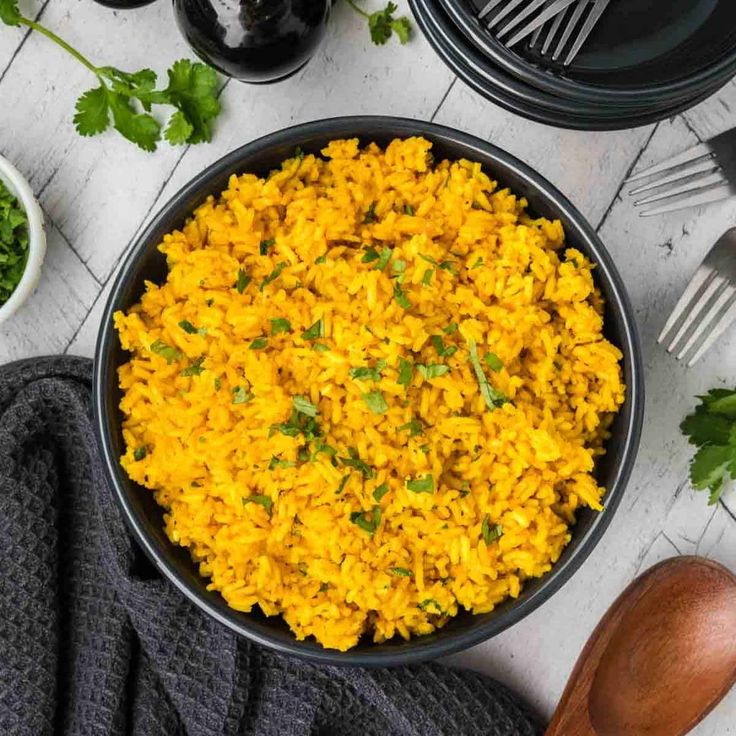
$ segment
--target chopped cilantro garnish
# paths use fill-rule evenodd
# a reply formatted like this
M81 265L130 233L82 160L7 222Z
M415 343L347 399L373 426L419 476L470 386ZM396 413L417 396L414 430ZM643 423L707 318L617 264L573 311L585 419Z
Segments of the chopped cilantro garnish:
M221 387L222 383L221 379L218 375L214 380L214 387L216 391L219 391Z
M298 146L294 149L293 158L300 160L300 161L303 160L305 156L305 152L301 149L302 148Z
M410 309L412 305L402 288L401 284L397 283L394 286L394 298L397 303L405 310Z
M439 268L447 271L453 274L456 274L456 270L455 266L453 262L448 260L444 260L439 263Z
M323 254L323 255L318 257L315 261L315 264L319 265L325 263L327 259L327 254Z
M260 241L259 249L260 255L264 256L268 254L270 249L275 245L276 240L272 238L270 239Z
M387 483L382 483L374 489L373 494L373 498L378 502L388 493L389 487Z
M381 510L379 506L374 506L371 511L356 512L352 512L349 517L351 522L370 534L373 534L377 529L380 523L381 517Z
M324 453L331 457L334 457L338 451L333 447L328 444L323 442L315 443L314 449L309 460L314 461L318 455Z
M438 601L430 598L431 599L426 599L419 603L418 606L421 610L426 612L429 607L432 606L437 609L437 613L444 615L444 613Z
M400 385L407 387L411 384L414 368L411 362L405 359L400 357L398 361L398 365L399 375L397 381Z
M502 393L490 385L480 362L475 341L469 339L468 344L470 357L479 386L481 394L488 408L493 410L501 406L508 401L507 397Z
M397 576L404 577L412 577L413 575L412 571L406 568L400 567L393 567L389 569L391 573Z
M198 334L202 335L206 334L206 328L196 328L189 320L183 320L178 323L178 326L188 334Z
M373 201L369 206L365 213L363 221L364 224L372 223L377 221L377 216L375 211L377 202Z
M422 282L423 286L430 286L434 272L434 268L429 268L425 270L423 275Z
M251 276L247 274L245 270L241 268L238 271L235 287L238 293L242 294L252 280Z
M278 278L284 269L288 264L285 262L280 262L275 266L273 270L262 282L260 286L260 290L263 291L266 286Z
M454 322L452 323L451 323L442 330L445 334L449 335L455 333L458 329L458 324Z
M411 204L406 204L404 210L406 215L413 216L415 213L415 211Z
M390 260L392 254L392 250L388 246L384 246L381 250L379 257L373 269L379 270L383 270L386 266Z
M238 386L232 389L233 397L232 404L244 404L250 402L254 397L254 395L241 386Z
M302 338L306 340L311 340L319 338L324 336L324 324L322 319L319 319L312 325L306 330L302 334Z
M312 418L316 417L318 413L318 408L306 398L302 396L295 396L293 399L293 407L298 412Z
M266 348L268 344L268 339L265 337L258 337L251 342L249 346L250 350L261 350Z
M201 374L204 370L203 366L204 356L201 356L196 359L187 367L183 369L180 373L181 376L197 376Z
M282 468L288 468L295 467L296 463L292 461L287 461L280 458L274 455L271 459L268 468L270 470L281 467Z
M371 411L376 414L384 414L388 409L388 405L381 391L370 391L372 392L363 393L362 396L363 400Z
M344 490L350 478L350 473L346 473L342 478L340 482L336 491L336 495L341 494Z
M441 335L431 335L431 341L437 352L440 357L450 357L457 352L457 346L451 345L446 347L443 342Z
M140 461L144 459L147 455L147 448L144 446L140 446L135 449L133 455L135 461Z
M406 262L401 259L397 259L392 262L392 272L399 274L404 273L406 269Z
M248 497L242 497L242 502L244 506L250 503L254 503L264 507L270 517L272 512L273 503L272 499L268 496L264 495L252 495Z
M184 357L183 353L180 350L165 343L158 338L150 347L151 351L164 358L169 365L176 360L178 360Z
M497 372L501 370L504 366L503 362L499 359L497 355L491 352L489 352L484 356L484 360L487 365L492 371Z
M406 481L406 489L415 493L434 493L434 480L432 475L428 475L423 478Z
M386 366L386 361L383 359L379 359L373 367L367 367L369 366L350 368L349 373L350 377L356 380L375 381L381 381L381 372Z
M326 352L330 350L329 346L323 343L314 343L312 346L312 350L316 351L317 352Z
M361 259L361 263L368 263L373 262L379 260L380 256L374 247L370 246L365 250L365 252Z
M483 538L487 546L488 545L497 540L503 535L503 530L501 524L491 524L489 515L486 515L483 520L481 528Z
M485 260L481 257L480 257L470 266L470 270L473 270L478 268L483 265L484 261Z
M360 471L365 479L372 479L375 475L375 470L360 458L356 449L352 447L348 449L349 457L338 457L339 461L346 467L352 467Z
M273 336L285 332L289 332L291 329L291 324L289 320L284 318L275 318L270 320L271 324L271 335Z
M442 376L449 372L449 366L442 364L431 364L427 365L417 364L416 368L425 380L428 380Z
M406 430L409 431L409 436L414 437L423 434L423 427L421 422L415 418L405 424L398 427L397 431L401 432Z

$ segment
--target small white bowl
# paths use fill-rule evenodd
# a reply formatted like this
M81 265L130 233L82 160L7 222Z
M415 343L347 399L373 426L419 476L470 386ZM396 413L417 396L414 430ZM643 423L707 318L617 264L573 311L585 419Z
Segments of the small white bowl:
M7 320L23 303L33 292L39 281L42 265L46 252L46 237L42 211L29 185L17 169L8 161L0 155L0 179L6 187L18 200L25 212L28 220L29 244L26 266L20 281L7 301L0 306L0 324Z

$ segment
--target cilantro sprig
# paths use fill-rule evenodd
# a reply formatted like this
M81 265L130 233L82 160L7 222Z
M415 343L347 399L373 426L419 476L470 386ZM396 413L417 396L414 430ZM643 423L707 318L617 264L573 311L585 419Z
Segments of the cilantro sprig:
M412 27L408 17L402 16L397 18L393 16L399 8L395 3L389 1L383 9L370 13L366 12L353 0L347 0L348 4L358 13L367 20L372 42L377 45L384 45L391 37L395 33L401 44L406 44L411 37Z
M193 144L211 140L213 120L219 115L221 107L218 97L218 79L215 70L203 63L182 59L174 63L168 71L168 86L156 90L157 74L149 68L134 73L126 72L111 66L97 66L73 47L46 27L20 14L17 0L0 0L0 22L10 26L24 25L54 42L84 66L97 78L99 85L83 93L77 100L73 119L77 132L84 137L98 135L112 127L128 140L146 151L155 151L162 136L162 126L151 113L153 105L168 105L175 108L163 131L163 137L172 145Z
M0 181L0 305L4 304L9 298L21 280L26 265L29 245L28 227L26 214L19 202ZM0 0L1 9L4 0Z
M697 490L710 490L709 504L717 504L729 480L736 480L736 390L714 389L704 396L698 397L702 400L693 413L686 417L681 426L681 430L698 449L692 460L690 467L690 477L693 487Z

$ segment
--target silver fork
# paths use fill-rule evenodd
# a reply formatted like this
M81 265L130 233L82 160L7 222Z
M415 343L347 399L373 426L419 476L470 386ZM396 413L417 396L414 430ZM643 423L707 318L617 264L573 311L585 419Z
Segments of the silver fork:
M674 353L678 360L684 360L690 367L708 350L736 317L736 228L732 228L725 233L711 249L691 280L664 327L657 342L665 345L668 353Z
M551 54L552 61L557 61L570 43L567 53L562 63L566 66L573 61L611 0L489 0L478 14L479 19L484 20L490 30L496 29L497 38L510 48L531 35L530 48L538 50L542 56L547 56L553 41L558 40Z
M695 206L700 206L736 196L736 127L640 172L628 178L628 183L650 179L646 184L635 187L629 191L629 196L648 195L633 202L635 207L649 207L640 212L641 216L650 216Z

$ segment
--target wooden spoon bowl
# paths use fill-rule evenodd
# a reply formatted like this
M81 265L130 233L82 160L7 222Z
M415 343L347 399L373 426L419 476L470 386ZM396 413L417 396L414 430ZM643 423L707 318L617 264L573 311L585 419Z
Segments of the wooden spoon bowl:
M681 736L691 730L725 695L736 681L736 577L718 563L698 557L678 557L658 564L636 579L613 604L591 636L578 660L545 736Z

